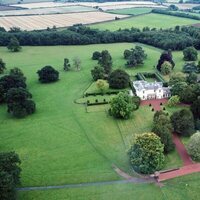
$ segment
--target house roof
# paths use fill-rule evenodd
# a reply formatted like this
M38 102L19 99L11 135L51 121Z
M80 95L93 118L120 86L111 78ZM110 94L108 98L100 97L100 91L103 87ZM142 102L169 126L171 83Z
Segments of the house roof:
M162 89L163 87L163 83L161 82L149 82L142 80L138 81L133 81L133 85L136 90L153 90Z

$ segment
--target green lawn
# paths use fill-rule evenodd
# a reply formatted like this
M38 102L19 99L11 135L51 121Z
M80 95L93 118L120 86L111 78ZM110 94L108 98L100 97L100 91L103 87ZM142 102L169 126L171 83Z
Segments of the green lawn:
M95 200L108 200L112 199L119 200L123 199L124 200L131 200L129 199L138 200L136 199L143 200L185 200L192 199L194 200L199 198L199 187L200 173L196 173L167 181L164 182L164 186L160 188L154 184L131 184L133 183L125 184L115 184L103 186L92 186L79 188L65 189L54 190L42 191L20 192L19 196L19 200L32 200L36 198L39 200L53 200L57 199L61 200L72 199L86 200L90 199Z
M22 69L26 76L29 91L33 94L33 98L37 105L37 113L24 119L14 119L6 113L6 106L0 105L0 151L7 151L14 150L19 154L22 161L22 186L34 186L55 185L75 183L103 181L117 180L121 179L112 168L113 163L127 172L131 171L128 160L127 153L127 143L123 140L132 139L132 135L145 131L149 131L151 127L151 118L153 114L148 107L144 107L134 113L133 118L129 121L121 121L120 124L105 112L95 112L95 108L87 114L84 105L75 104L74 100L79 99L85 90L92 82L90 71L97 63L91 59L92 52L107 49L112 55L114 68L124 68L125 61L123 58L123 50L132 48L134 44L126 43L119 44L107 44L80 46L62 46L40 47L23 47L22 52L16 53L9 53L6 48L1 47L0 52L1 58L7 63L7 68L18 67ZM60 79L57 83L49 84L40 84L37 79L37 70L46 65L53 65L60 73ZM140 71L150 71L154 70L153 66L157 63L161 50L146 45L142 45L149 56L143 65L135 69L126 70L131 74L135 74ZM78 72L74 70L67 72L62 71L65 56L71 60L78 54L82 62L82 69ZM176 70L179 70L184 62L181 59L183 55L179 52L173 53L176 66ZM62 196L62 192L57 193L57 191L64 191L64 195L66 194L65 190L57 190L51 191L53 199L67 199ZM93 199L89 190L82 199ZM81 191L78 195L73 188L72 194L74 197L81 198ZM35 194L38 198L45 199L45 195L49 193L44 192L44 196ZM34 199L25 195L22 199ZM140 191L139 189L132 193L133 195ZM117 192L114 197L118 198ZM127 193L127 200L130 197ZM151 190L148 186L147 191Z
M114 31L119 29L120 28L122 29L129 28L133 27L142 29L143 27L158 28L167 28L174 27L177 25L181 26L184 25L188 25L198 23L198 21L196 20L171 16L166 15L156 14L150 13L152 14L148 14L139 16L132 17L127 19L125 19L109 22L105 22L93 25L92 25L89 27L96 28L97 28L101 30L109 30Z
M118 14L131 15L138 15L148 13L152 11L152 8L128 8L124 9L119 9L107 11L110 13Z

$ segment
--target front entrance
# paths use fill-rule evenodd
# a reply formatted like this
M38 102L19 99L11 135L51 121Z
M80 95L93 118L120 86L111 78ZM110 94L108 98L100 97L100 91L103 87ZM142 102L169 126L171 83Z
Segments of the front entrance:
M148 100L152 99L156 99L156 95L154 94L150 95L148 95L147 98Z

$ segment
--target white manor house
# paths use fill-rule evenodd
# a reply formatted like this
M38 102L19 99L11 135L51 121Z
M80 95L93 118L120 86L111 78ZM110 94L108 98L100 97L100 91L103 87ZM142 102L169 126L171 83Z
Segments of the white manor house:
M154 99L158 99L167 98L171 96L170 88L168 87L164 87L162 82L149 82L142 80L138 80L140 81L133 81L133 87L134 87L136 91L136 95L140 97L142 101L143 100Z

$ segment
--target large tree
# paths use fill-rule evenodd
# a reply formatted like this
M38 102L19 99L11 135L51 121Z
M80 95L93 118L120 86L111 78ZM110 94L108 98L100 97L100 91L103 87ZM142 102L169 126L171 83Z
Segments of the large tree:
M71 65L68 58L64 58L64 63L63 67L64 71L69 71L71 66Z
M185 74L181 72L176 72L178 73L174 73L170 75L169 85L172 86L179 82L186 82L186 75Z
M182 109L182 110L174 112L171 117L171 120L174 131L181 135L185 136L189 136L193 134L195 131L194 119L193 115L191 111L186 109Z
M109 86L108 82L105 80L99 79L96 81L96 85L100 92L103 93L107 90L108 90Z
M167 153L168 153L174 149L174 145L172 139L172 125L169 118L168 118L167 114L161 111L160 112L156 112L154 116L154 121L152 131L153 132L160 137L161 141L164 145L164 152Z
M6 65L2 59L0 57L0 74L2 74L6 69Z
M184 89L188 86L186 82L178 82L172 86L171 91L171 93L174 97L174 95L178 95L179 97L183 95L181 94L185 95L183 93Z
M104 79L105 77L105 75L104 68L100 66L95 66L94 69L91 70L91 74L93 78L94 81L97 81L99 79Z
M97 51L95 51L94 53L93 51L92 59L95 60L99 60L100 56L101 58L101 53Z
M184 49L183 52L184 58L182 58L186 61L196 61L198 57L198 53L196 49L193 47L188 47Z
M164 62L167 61L170 63L171 63L172 67L172 70L174 68L175 64L173 60L173 59L172 55L171 50L167 50L169 51L164 51L161 55L157 65L157 68L160 72L161 71L161 67Z
M161 73L164 75L169 75L172 71L172 64L170 62L166 61L164 61L164 62L161 66Z
M3 200L15 200L17 199L16 192L16 185L20 183L20 175L21 169L19 166L21 162L17 154L13 152L8 152L4 153L2 151L0 154L0 199Z
M181 102L190 104L191 103L196 99L196 95L195 95L193 87L191 85L187 85L184 89L183 87L183 91L182 89L179 93L180 100Z
M130 79L129 80L129 76L124 70L118 69L114 71L113 71L108 78L108 81L111 88L118 89L122 89L128 87Z
M163 152L164 150L164 146L161 142L159 137L153 133L144 133L137 136L134 144L129 151L129 153L130 161L135 171L146 174L149 174L161 169L163 167L164 163L164 156Z
M36 108L35 102L31 100L32 96L25 88L12 88L7 92L6 97L6 101L8 109L8 113L10 113L15 117L19 118L24 117L27 115L29 115L35 112Z
M136 105L134 104L133 103L131 97L126 93L120 92L117 96L112 98L110 102L110 107L109 111L110 115L114 116L116 118L128 119L130 116L133 110L136 109Z
M38 70L39 80L42 83L48 83L58 81L59 77L59 72L56 70L51 66L46 66L44 67L40 70Z
M200 132L196 132L198 133L193 134L190 139L187 146L188 153L191 155L192 159L196 161L200 161Z
M16 37L12 37L10 40L10 42L9 42L7 47L10 51L15 52L17 52L21 50L22 48L20 45L20 44Z
M0 103L5 102L5 97L9 89L14 88L20 88L18 87L26 88L26 84L24 78L20 77L22 76L10 75L6 75L0 78Z
M112 70L112 58L110 54L107 50L105 50L101 52L101 57L99 57L99 62L98 60L99 65L103 68L106 74L110 74Z
M143 64L144 60L146 59L147 55L141 46L135 46L135 48L132 48L129 53L126 49L124 53L125 55L123 56L127 58L127 61L126 66L129 67L135 67L135 66Z
M200 95L196 100L192 102L191 109L192 112L195 119L200 119Z
M26 76L25 78L24 74L20 68L16 67L15 67L11 69L10 70L9 74L12 76L17 76L22 78L22 80L26 81Z

